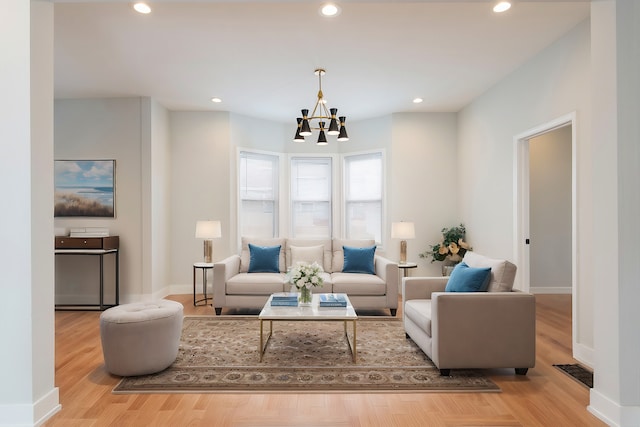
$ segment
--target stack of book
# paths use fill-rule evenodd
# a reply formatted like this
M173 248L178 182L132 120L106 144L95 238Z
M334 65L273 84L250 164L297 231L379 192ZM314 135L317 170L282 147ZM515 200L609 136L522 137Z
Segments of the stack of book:
M71 228L70 231L69 237L109 237L109 229L101 227L87 227L85 228Z
M273 295L271 301L271 306L298 306L298 293L278 293Z
M346 300L343 294L320 294L319 299L319 307L346 307L347 305Z

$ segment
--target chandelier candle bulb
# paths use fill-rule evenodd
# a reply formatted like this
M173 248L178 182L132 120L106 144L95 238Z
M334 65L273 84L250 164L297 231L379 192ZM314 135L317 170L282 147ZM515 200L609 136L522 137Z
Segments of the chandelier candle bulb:
M341 142L349 140L345 126L346 117L344 116L339 117L340 123L340 129L337 141L341 141Z
M302 123L300 133L301 136L309 136L312 134L310 126L308 119L308 109L302 109L301 112L303 117L302 118Z
M325 135L324 128L324 122L319 122L320 131L317 143L317 145L327 145L328 143Z
M294 142L304 142L304 137L300 134L302 126L302 118L296 118L298 125L294 138Z
M339 133L338 123L336 117L337 112L337 108L332 108L330 109L331 115L331 119L328 132L326 133L329 135L338 135Z

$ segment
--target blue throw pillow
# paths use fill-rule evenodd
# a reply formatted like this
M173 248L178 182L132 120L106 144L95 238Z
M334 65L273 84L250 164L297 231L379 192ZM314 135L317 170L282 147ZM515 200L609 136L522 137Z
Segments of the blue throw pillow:
M487 288L490 281L491 271L491 267L483 268L474 268L470 267L465 263L461 261L453 270L445 288L445 292L471 292L486 291Z
M279 272L279 257L281 245L275 246L259 246L251 244L248 244L250 253L250 261L248 271L248 273L268 272L277 273Z
M354 273L375 274L374 263L374 256L376 247L375 245L371 247L360 248L343 246L344 256L344 264L342 272L349 273Z

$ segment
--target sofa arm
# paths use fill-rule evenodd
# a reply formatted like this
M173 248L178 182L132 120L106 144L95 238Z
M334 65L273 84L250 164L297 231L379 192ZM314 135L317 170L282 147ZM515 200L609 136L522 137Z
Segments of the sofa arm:
M216 308L220 308L224 306L226 301L226 282L232 277L238 274L240 270L240 255L232 255L214 264L213 285L213 292L214 304Z
M405 277L402 281L402 289L403 301L414 299L430 299L433 292L444 292L449 277Z
M509 292L442 293L434 292L431 299L431 323L433 343L433 361L440 369L461 368L527 368L535 366L535 298L533 294L515 291Z
M376 275L384 281L386 285L386 295L388 308L392 309L392 312L395 316L395 311L398 305L399 277L399 269L397 263L381 256L377 255L376 254L375 259L374 267Z

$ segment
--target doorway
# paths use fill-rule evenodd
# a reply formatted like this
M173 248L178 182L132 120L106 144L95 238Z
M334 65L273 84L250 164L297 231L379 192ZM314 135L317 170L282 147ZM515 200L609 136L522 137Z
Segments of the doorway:
M572 293L572 339L575 349L577 326L577 304L579 289L577 289L577 273L576 156L576 113L571 113L549 122L528 130L514 137L515 148L514 221L514 250L518 271L515 286L526 292L555 293ZM570 140L564 148L564 153L556 152L551 154L558 157L549 160L545 163L532 165L531 161L549 154L538 152L559 149L550 145L555 138L560 136ZM554 179L570 180L557 188L553 187ZM540 265L545 265L547 271L542 271ZM551 170L563 167L562 171ZM549 172L549 176L545 176L545 172Z
M572 239L571 172L572 144L572 125L565 125L529 139L529 281L530 291L536 293L556 293L571 294L572 272L571 266L572 254L571 243Z

